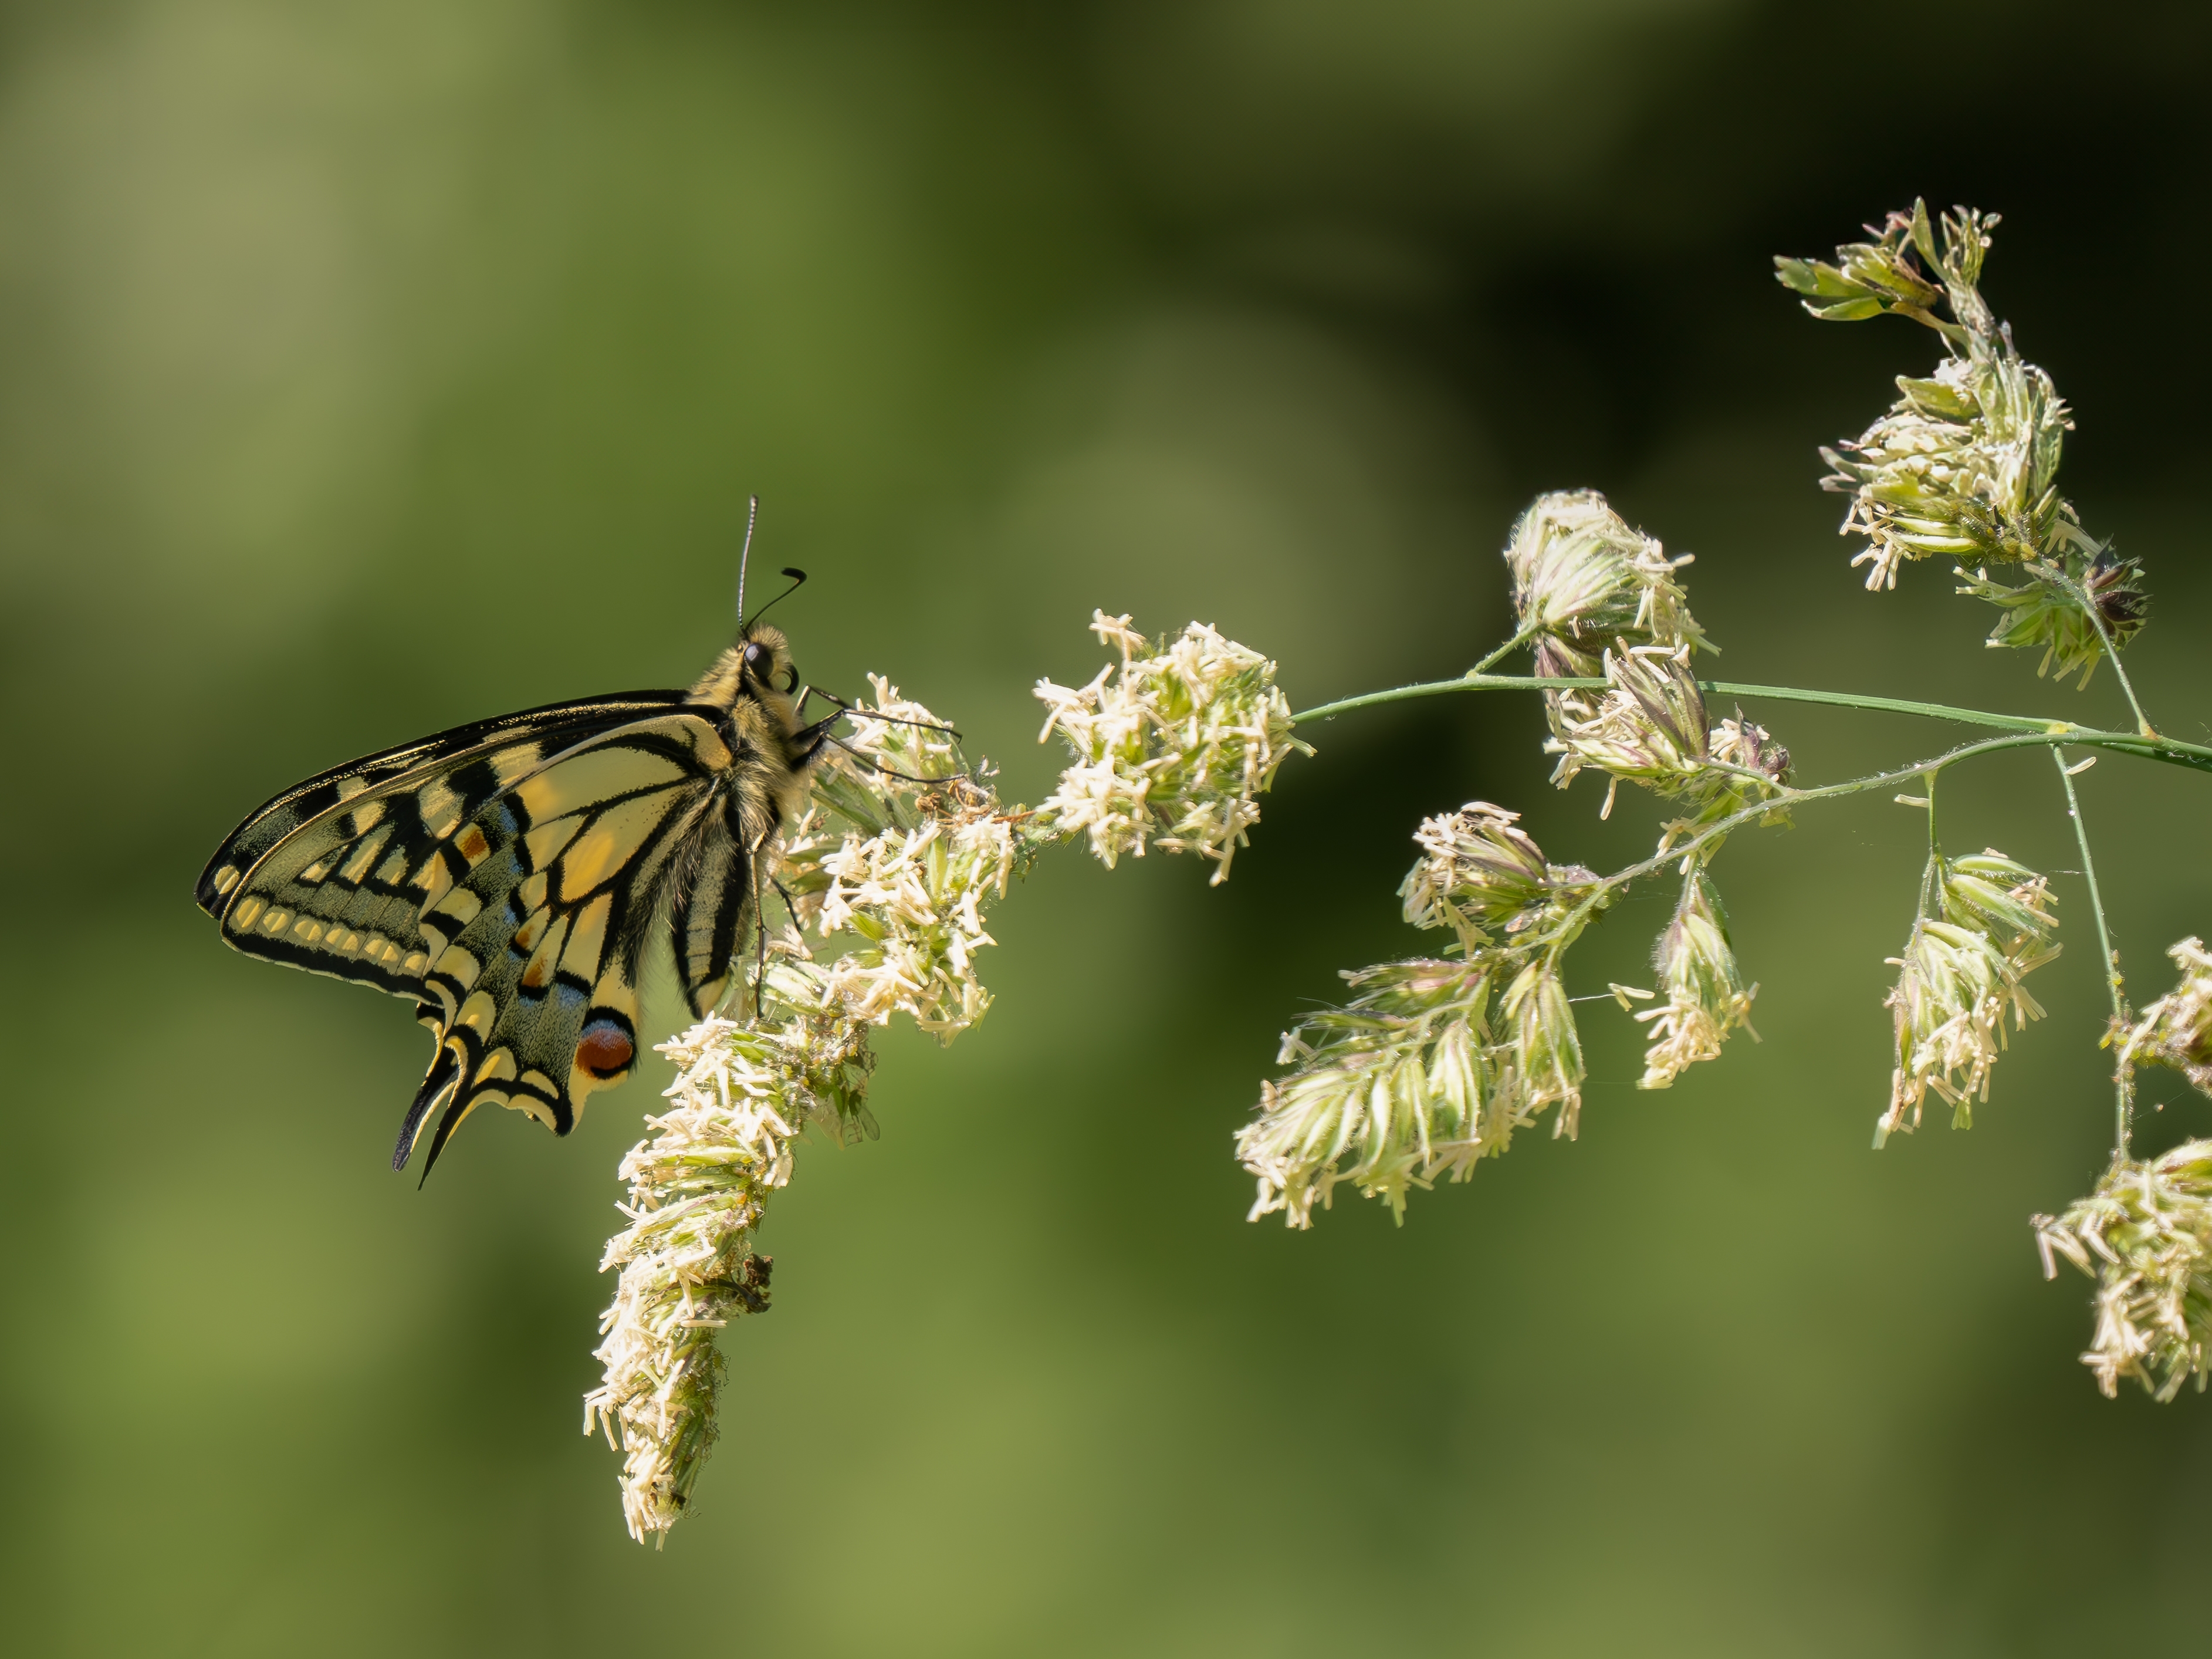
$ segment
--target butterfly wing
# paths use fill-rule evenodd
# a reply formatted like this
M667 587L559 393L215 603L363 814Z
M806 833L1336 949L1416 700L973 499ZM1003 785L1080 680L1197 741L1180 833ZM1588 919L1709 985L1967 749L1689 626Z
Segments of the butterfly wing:
M439 1054L409 1115L394 1164L404 1164L438 1098L449 1097L429 1150L432 1164L461 1121L482 1103L521 1109L565 1135L589 1094L626 1078L635 1059L638 968L653 922L668 902L674 872L737 849L725 831L732 756L713 720L700 713L677 712L625 725L549 758L490 799L447 844L443 856L451 884L427 900L418 926L427 955L422 1014L439 1036ZM714 879L743 887L741 877Z
M696 873L689 886L720 894L745 886L712 866L736 844L711 839L732 756L708 718L678 711L683 692L647 692L550 707L466 726L320 775L274 799L242 823L209 863L196 894L234 949L414 999L440 1048L404 1127L394 1164L404 1164L434 1104L448 1098L431 1157L478 1103L514 1105L565 1134L591 1091L621 1081L635 1061L637 965L672 866ZM686 969L686 993L696 997L697 975Z
M427 902L432 853L496 794L549 757L607 730L666 712L684 701L682 692L652 690L552 705L465 726L325 772L280 793L243 820L210 860L195 888L198 904L222 924L226 942L246 953L410 997L418 995L424 962L407 964L424 950L413 919Z

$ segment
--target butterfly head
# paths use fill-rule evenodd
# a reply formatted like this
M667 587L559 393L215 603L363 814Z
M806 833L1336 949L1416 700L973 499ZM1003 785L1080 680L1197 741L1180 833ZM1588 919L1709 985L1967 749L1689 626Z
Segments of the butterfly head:
M756 622L745 629L735 648L739 672L746 690L756 691L769 690L788 696L798 691L799 682L797 670L791 661L786 638L778 629Z

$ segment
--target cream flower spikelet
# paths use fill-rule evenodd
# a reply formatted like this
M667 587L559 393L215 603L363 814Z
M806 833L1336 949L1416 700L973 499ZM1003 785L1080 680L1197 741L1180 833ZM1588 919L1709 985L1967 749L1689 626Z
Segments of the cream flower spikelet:
M1050 709L1039 741L1059 731L1075 760L1061 775L1057 791L1036 809L1039 825L1062 836L1086 835L1093 854L1110 868L1122 854L1142 857L1149 846L1198 854L1216 863L1212 884L1226 879L1234 854L1261 816L1255 799L1271 787L1277 769L1290 753L1312 754L1312 747L1292 735L1291 708L1274 683L1275 664L1202 623L1191 623L1179 638L1155 645L1131 629L1128 617L1110 617L1099 610L1091 627L1103 643L1118 647L1122 657L1083 688L1070 689L1041 679L1035 693Z
M1925 1095L1931 1091L1953 1106L1954 1127L1971 1127L1972 1103L1987 1099L1990 1073L2006 1042L2006 1016L2020 1030L2044 1012L2022 983L2027 975L2058 955L2047 879L1991 849L1977 857L1932 860L1925 881L1923 910L1903 957L1889 959L1901 972L1886 1002L1894 1014L1897 1060L1891 1103L1876 1127L1877 1147L1889 1133L1917 1127Z
M1538 498L1516 523L1504 555L1513 578L1513 601L1521 634L1534 645L1538 675L1548 678L1595 678L1603 652L1655 645L1668 650L1686 643L1711 648L1692 616L1676 574L1692 556L1668 557L1660 542L1631 527L1595 490L1549 493Z
M2146 1063L2157 1063L2181 1072L2199 1091L2212 1095L2212 955L2194 935L2171 946L2167 953L2184 975L2175 988L2145 1008L2136 1024L2129 1030L2122 1048L2122 1064L2130 1070Z
M1036 836L1019 832L1017 817L1000 812L984 769L969 771L929 711L874 678L875 706L854 710L853 753L838 753L817 780L813 806L787 838L780 855L797 923L845 948L809 975L813 996L829 998L847 1018L879 1026L902 1012L945 1042L981 1018L992 999L976 974L976 953L996 942L983 927L982 913L1035 854ZM810 954L803 944L787 939L785 954Z
M2150 1161L2116 1160L2089 1197L2076 1201L2061 1217L2037 1216L2033 1221L2046 1278L2056 1277L2056 1257L2063 1256L2095 1280L2095 1328L2091 1348L2081 1357L2106 1397L2115 1397L2121 1378L2131 1378L2159 1401L2170 1401L2192 1376L2200 1392L2207 1385L2206 1346L2212 1335L2212 1141L2191 1140Z
M678 1065L680 1075L666 1093L675 1108L647 1121L652 1135L632 1148L620 1169L629 1187L627 1229L609 1242L601 1269L621 1268L616 1297L601 1319L603 1382L585 1398L585 1433L599 1426L625 1454L622 1484L626 1521L634 1539L663 1538L683 1512L715 1435L715 1406L725 1364L714 1346L715 1333L736 1316L769 1307L769 1261L750 1249L769 1193L789 1179L791 1142L810 1115L836 1106L807 1097L808 1052L788 1035L749 1030L712 1015L659 1048Z
M1749 1024L1750 1006L1758 988L1743 983L1717 894L1702 867L1687 871L1676 914L1655 951L1655 963L1666 1003L1635 1016L1651 1026L1645 1073L1637 1086L1647 1090L1666 1089L1690 1065L1718 1058L1728 1034L1741 1028L1758 1040ZM1651 994L1614 988L1625 1007L1630 999Z

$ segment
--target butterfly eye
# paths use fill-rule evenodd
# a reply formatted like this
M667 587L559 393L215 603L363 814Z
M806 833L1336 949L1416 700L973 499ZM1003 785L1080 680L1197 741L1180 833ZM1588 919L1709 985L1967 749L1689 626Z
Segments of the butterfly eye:
M770 660L770 654L759 642L747 642L743 654L744 665L747 669L757 673L765 672Z

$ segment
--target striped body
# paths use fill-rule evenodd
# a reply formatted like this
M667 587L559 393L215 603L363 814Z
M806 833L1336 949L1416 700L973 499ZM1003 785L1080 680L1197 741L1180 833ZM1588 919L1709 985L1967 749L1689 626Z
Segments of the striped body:
M690 690L641 692L555 705L460 727L327 772L283 793L246 819L210 860L195 894L234 949L410 999L438 1041L432 1063L404 1122L393 1164L402 1168L442 1101L424 1174L467 1114L487 1103L520 1109L565 1135L592 1091L621 1082L635 1063L639 974L653 936L665 932L688 1005L698 1015L724 998L758 915L758 884L775 835L799 804L829 723L803 728L791 697L798 684L780 631L754 624Z

